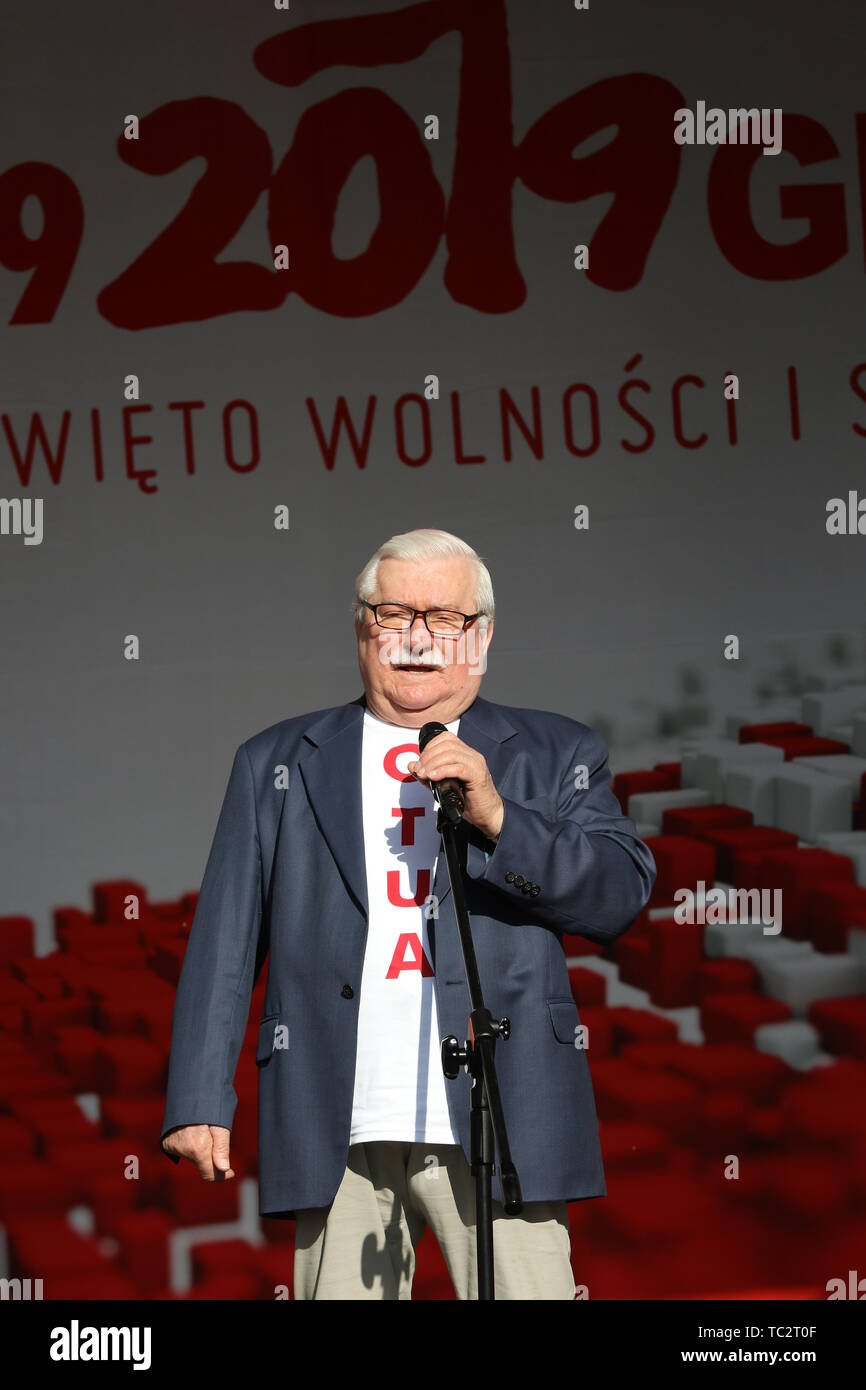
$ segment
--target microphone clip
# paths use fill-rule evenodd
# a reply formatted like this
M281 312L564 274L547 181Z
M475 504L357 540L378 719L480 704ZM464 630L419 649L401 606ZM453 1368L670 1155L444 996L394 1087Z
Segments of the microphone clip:
M437 784L432 784L433 795L442 816L453 826L459 825L462 821L465 802L462 795L451 782L446 782L441 790Z

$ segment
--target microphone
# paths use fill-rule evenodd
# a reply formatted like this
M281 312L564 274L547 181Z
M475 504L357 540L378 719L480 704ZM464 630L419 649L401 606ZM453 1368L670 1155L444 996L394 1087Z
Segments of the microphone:
M461 822L465 805L463 784L457 778L446 778L437 783L431 781L430 785L434 798L442 813L451 824L455 826ZM439 722L432 721L423 725L419 732L419 757L432 739L443 732L447 732L446 726Z

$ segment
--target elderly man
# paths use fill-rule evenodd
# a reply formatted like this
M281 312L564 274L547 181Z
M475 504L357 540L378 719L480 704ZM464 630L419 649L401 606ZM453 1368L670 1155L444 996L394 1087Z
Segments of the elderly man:
M467 901L483 990L494 1016L509 1015L513 1034L496 1052L504 1112L525 1202L521 1216L506 1216L494 1176L494 1255L497 1298L574 1299L567 1202L606 1194L591 1082L562 947L563 931L610 943L627 929L647 901L657 872L651 855L611 793L606 746L594 730L566 716L493 704L478 694L493 627L493 593L487 569L469 545L442 530L420 530L393 537L374 554L356 581L354 608L363 696L345 705L288 719L252 737L238 749L201 889L177 994L162 1145L169 1158L192 1160L205 1180L231 1179L229 1136L237 1098L232 1085L255 979L270 954L266 999L258 1038L260 1211L264 1216L296 1216L295 1297L301 1299L409 1299L418 1241L429 1224L440 1245L459 1300L476 1298L474 1183L469 1168L469 1076L446 1082L439 1057L441 1036L465 1037L470 1003L430 783L457 777L466 791L461 837ZM418 757L418 729L430 720L446 725Z

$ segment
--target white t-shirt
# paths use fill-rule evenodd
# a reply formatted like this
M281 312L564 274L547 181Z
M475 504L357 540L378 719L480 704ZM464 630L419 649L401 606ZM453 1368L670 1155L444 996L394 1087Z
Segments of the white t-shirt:
M441 1061L441 1043L431 950L428 941L429 907L441 837L436 828L437 811L431 792L406 771L408 763L418 759L418 730L392 725L364 711L362 753L362 797L369 919L359 1005L358 1038L350 1143L378 1141L460 1143L451 1125ZM456 734L459 719L445 725Z

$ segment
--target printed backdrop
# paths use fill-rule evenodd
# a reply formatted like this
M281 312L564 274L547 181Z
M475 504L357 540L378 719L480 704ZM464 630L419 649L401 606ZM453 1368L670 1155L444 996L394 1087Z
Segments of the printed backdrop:
M801 717L800 695L864 681L866 100L862 0L154 0L17 6L6 16L0 61L0 1050L12 1077L2 1097L6 1229L12 1271L45 1278L49 1295L164 1298L189 1286L188 1270L136 1264L110 1137L149 1156L138 1216L155 1206L171 1214L168 1230L238 1220L237 1193L170 1177L156 1147L173 985L235 748L275 721L357 698L352 582L375 548L397 531L442 526L468 540L487 560L496 587L496 626L482 693L497 702L558 711L597 727L618 773L677 763L693 739L746 724ZM851 1100L866 1054L863 990L851 1000L854 956L844 954L857 892L813 902L795 877L785 919L788 952L813 933L821 1045L843 1060L815 1079L757 1051L674 1050L688 1077L636 1072L677 1027L659 1014L695 1002L698 958L685 958L669 924L644 924L606 959L571 972L582 1018L593 1019L592 1072L598 1098L611 1202L573 1204L580 1274L597 1298L802 1288L819 1297L863 1250L862 1136ZM783 968L775 993L744 959L702 975L704 1042L751 1042L756 1025L790 1018L785 991L800 986ZM132 878L178 911L123 925L123 884L95 894L95 925L82 912L58 918L65 967L80 968L61 990L25 957L31 917L38 956L55 946L52 913L91 907L91 885ZM781 145L677 143L683 112L781 112ZM48 1116L19 1065L42 1040L66 1085L103 1107L85 1122L70 1095ZM273 1296L268 1261L225 1281L215 1263L203 1285L211 1298ZM233 1144L248 1174L255 1163L254 1080L247 1056ZM726 1199L717 1163L731 1145L749 1154L749 1183ZM137 990L97 981L106 932ZM74 1237L63 1213L68 1202L97 1212L95 1234ZM108 1167L102 1192L92 1192L97 1121ZM57 1199L54 1235L26 1224ZM656 1013L623 1014L647 985ZM653 906L669 903L676 879L665 869ZM672 785L668 768L631 791Z

